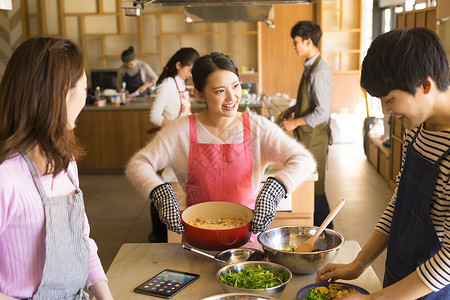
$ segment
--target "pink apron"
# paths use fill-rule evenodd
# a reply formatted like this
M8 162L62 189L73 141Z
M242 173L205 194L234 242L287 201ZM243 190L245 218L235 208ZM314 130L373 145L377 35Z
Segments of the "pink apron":
M172 78L173 78L176 85L176 87L179 93L180 99L180 112L177 118L178 118L182 116L186 116L191 114L191 100L189 94L189 92L186 88L184 91L180 91L176 80L173 76ZM183 107L185 108L183 112L181 112L181 106L185 106Z
M252 183L253 157L252 157L250 123L248 113L243 113L244 143L238 144L202 144L197 142L196 120L195 115L189 115L190 133L190 146L188 172L188 178L186 186L186 200L188 206L198 203L212 201L227 201L242 204L253 210L255 206L255 198ZM250 241L256 241L256 235L252 234Z

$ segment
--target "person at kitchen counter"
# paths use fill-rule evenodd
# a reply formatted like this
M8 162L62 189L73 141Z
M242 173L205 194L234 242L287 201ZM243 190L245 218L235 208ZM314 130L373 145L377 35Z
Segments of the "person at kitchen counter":
M387 252L383 289L368 296L353 296L345 299L450 299L450 124L450 91L449 64L444 46L436 33L424 28L405 29L400 28L378 36L372 43L362 64L361 85L370 95L380 98L383 113L398 117L406 129L403 145L402 165L397 180L398 185L387 207L368 241L353 262L346 264L329 264L317 273L317 281L357 278L386 248Z
M170 183L165 183L157 173L160 169L171 167L185 192L187 205L210 201L231 201L243 204L254 210L251 231L257 233L266 230L274 218L279 201L301 184L315 171L316 164L312 155L304 146L288 136L276 125L263 117L252 113L239 113L238 109L242 94L237 68L227 56L221 53L214 52L199 58L192 69L194 93L198 100L207 104L206 111L177 119L161 129L151 142L132 157L126 169L126 176L145 198L150 198L157 208L161 221L167 225L168 229L180 234L184 232L184 228L180 221L180 213L178 201ZM273 162L284 166L274 177L269 177L257 194L265 168Z
M77 144L74 134L75 121L86 101L86 91L87 83L82 54L78 46L70 40L38 37L24 41L14 52L6 67L0 86L0 162L0 299L90 299L84 288L89 289L97 299L113 299L107 283L106 277L97 253L97 246L89 236L90 229L84 207L82 192L79 187L78 172L75 160L84 152Z
M189 93L184 82L192 76L191 72L194 62L198 59L199 55L197 51L193 48L181 48L169 59L156 83L156 97L153 102L150 114L150 122L161 127L166 125L170 122L182 116L189 115L191 111L190 109L191 101Z
M331 109L333 89L333 84L330 70L326 62L321 58L318 46L322 33L320 26L310 21L300 21L291 28L291 36L293 40L295 50L298 56L305 57L304 70L299 86L296 105L290 107L281 113L280 118L285 119L280 125L284 131L289 131L293 130L294 135L298 141L302 142L312 153L317 161L318 179L315 183L314 226L320 226L330 212L330 210L325 191L325 173L328 150L328 146L331 142L331 131L328 124ZM328 224L328 228L333 228L333 223ZM290 119L293 113L295 118Z
M184 82L192 76L191 72L194 62L198 59L199 55L197 51L193 48L186 47L178 50L169 60L165 66L156 84L156 97L152 104L150 115L150 122L155 125L161 127L166 125L174 120L191 113L191 98ZM159 220L158 213L153 202L150 207L152 226L152 232L149 236L149 242L167 242L167 229L164 223ZM159 130L159 128L154 128L150 133Z
M144 97L148 95L148 88L154 86L157 80L158 76L148 64L142 61L137 59L132 46L122 52L121 57L123 64L118 70L117 75L116 88L119 92L123 87L123 83L125 83L125 89L131 97Z

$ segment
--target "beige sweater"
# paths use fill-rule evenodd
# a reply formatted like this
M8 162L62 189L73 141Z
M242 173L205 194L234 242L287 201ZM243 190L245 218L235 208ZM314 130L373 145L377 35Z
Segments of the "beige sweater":
M308 178L315 171L316 163L311 153L302 145L284 133L279 127L260 115L250 113L251 142L253 159L253 169L252 180L255 196L257 195L261 179L267 166L272 163L280 164L284 167L274 176L283 183L288 193L292 192ZM187 116L170 123L158 132L152 141L134 155L129 162L126 171L126 176L136 188L145 198L149 198L150 192L156 187L164 183L157 171L171 166L184 191L188 175L188 161L190 144L189 131L189 120ZM227 144L234 143L243 143L243 122L234 128L229 128L232 133L227 140L223 141L206 130L204 126L197 120L197 142L202 143Z

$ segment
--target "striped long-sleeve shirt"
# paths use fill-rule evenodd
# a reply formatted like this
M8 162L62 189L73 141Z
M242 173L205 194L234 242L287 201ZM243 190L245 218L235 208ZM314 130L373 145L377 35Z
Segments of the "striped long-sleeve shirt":
M450 154L446 154L439 163L439 173L432 196L430 204L430 215L439 240L442 246L441 250L423 264L418 266L416 270L419 276L429 288L435 291L441 289L450 283L450 179ZM436 162L439 157L450 147L450 131L427 131L422 127L413 145L414 149L423 157L432 162ZM375 229L387 235L390 233L390 227L397 197L397 190L396 188L391 200L378 223ZM405 132L403 147L402 160L402 167L398 175L396 180L398 184L402 175L403 166L405 161L406 150L408 145L412 140L418 128Z

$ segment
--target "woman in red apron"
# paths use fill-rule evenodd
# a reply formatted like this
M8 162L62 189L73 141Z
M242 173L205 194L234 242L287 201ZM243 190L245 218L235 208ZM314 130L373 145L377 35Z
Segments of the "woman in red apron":
M242 91L237 68L228 57L216 52L199 58L192 69L195 95L199 101L206 103L206 111L178 119L162 129L151 142L131 159L126 172L127 176L142 194L150 197L158 212L160 220L167 225L168 229L181 234L185 230L180 222L179 204L171 185L162 181L155 171L169 166L174 170L179 182L186 192L187 206L208 201L230 201L242 204L254 210L251 229L254 234L266 230L274 218L277 205L287 192L291 192L312 174L315 168L315 162L311 154L300 144L288 136L276 125L259 115L238 112ZM268 178L256 196L266 166L272 161L285 167L273 177Z
M89 236L89 226L84 208L83 195L79 187L75 159L83 152L76 143L73 131L75 121L86 101L86 75L83 66L83 56L78 46L68 39L32 38L21 44L13 54L7 66L0 85L0 146L0 298L29 299L43 300L52 299L89 300L88 288L99 299L113 299L106 281L106 277L97 254L97 246Z

